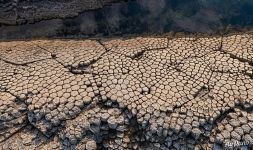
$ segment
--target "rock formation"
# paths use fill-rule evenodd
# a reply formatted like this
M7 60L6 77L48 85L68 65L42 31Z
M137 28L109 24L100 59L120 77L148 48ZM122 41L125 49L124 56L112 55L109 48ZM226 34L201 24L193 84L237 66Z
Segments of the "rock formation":
M171 32L200 33L204 33L213 34L227 31L233 29L243 31L253 26L253 0L245 0L241 1L237 0L159 0L72 0L0 0L0 40L11 39L21 39L50 38L54 37L61 38L77 38L115 36L127 35L160 34Z
M109 4L117 0L1 0L0 3L0 24L4 24L13 25L27 23L32 23L36 21L53 19L56 18L76 17L78 14L84 11L98 9L98 8L102 8L104 5Z
M253 36L249 33L237 34L232 35L205 37L140 37L124 39L78 40L43 40L0 42L0 149L85 149L89 150L102 149L192 149L210 149L235 148L237 142L244 148L252 148L253 138Z

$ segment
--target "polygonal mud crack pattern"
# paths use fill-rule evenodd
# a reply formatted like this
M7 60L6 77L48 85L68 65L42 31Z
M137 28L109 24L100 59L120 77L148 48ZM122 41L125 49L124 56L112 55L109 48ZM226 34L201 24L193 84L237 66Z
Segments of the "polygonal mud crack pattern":
M253 35L249 34L245 34L243 35L239 35L227 36L223 37L222 42L222 51L223 51L231 55L231 57L237 58L238 59L242 61L245 61L251 63L253 62L253 53L252 49L253 43Z
M59 40L55 40L53 41L35 41L35 44L51 53L52 57L62 64L63 66L68 68L68 69L74 73L78 73L89 72L90 68L90 65L96 62L106 51L105 49L99 42L91 40L84 40L86 41L80 40L69 40L65 41Z
M11 42L0 42L0 50L0 125L0 149L91 149L202 149L222 149L228 143L247 143L243 148L250 148L253 143L252 109L253 105L252 55L253 43L252 34L239 34L220 37L183 37L179 38L163 37L141 37L125 39L81 40L43 40Z
M16 42L6 42L0 43L0 58L10 63L21 65L37 61L45 59L51 58L51 57L50 53L35 45L31 42L27 41L20 41Z
M115 39L117 40L112 40L103 42L103 44L105 47L107 49L115 53L120 53L118 54L125 55L127 57L134 58L138 58L146 50L145 46L140 43L137 39L126 39L128 40L120 39Z
M104 54L102 58L95 63L91 65L91 73L98 75L116 74L124 74L128 73L132 64L132 59L123 55L116 53L110 52L106 52L108 53Z
M155 49L162 49L168 47L168 38L151 38L139 37L141 38L137 38L138 42L145 46L146 48L146 49L150 50Z

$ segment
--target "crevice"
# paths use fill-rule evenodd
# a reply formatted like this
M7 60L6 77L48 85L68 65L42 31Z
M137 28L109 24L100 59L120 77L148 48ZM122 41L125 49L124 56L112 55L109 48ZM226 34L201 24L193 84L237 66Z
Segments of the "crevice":
M0 55L0 60L4 61L6 63L11 64L17 66L28 66L26 65L30 64L42 61L51 59L52 58L47 58L39 59L31 61L30 61L23 63L19 63L13 62L1 57ZM50 52L38 45L36 45L37 47L43 49L41 50L45 50L51 54L53 53ZM19 45L16 45L13 47L17 46Z
M248 61L249 65L253 67L253 61L249 61L249 63Z
M15 63L2 58L0 59L6 63L17 66L28 66L26 65L30 63L25 63L21 64ZM31 63L32 63L32 62L31 61Z
M146 50L144 50L142 51L135 54L133 54L135 55L131 57L131 59L140 60L142 57L143 59L143 54L144 54Z
M104 45L104 43L100 40L102 39L97 39L99 40L95 40L102 46L103 46L103 47L106 51L107 52L111 51Z
M103 58L103 56L109 52L100 40L96 40L100 45L104 47L105 51L105 52L102 53L98 58L99 59L94 60L96 59L91 60L90 62L85 64L86 63L81 64L80 62L78 65L79 66L73 67L70 63L69 65L65 65L61 62L58 60L57 59L57 55L52 53L51 54L52 58L62 65L65 69L66 68L72 73L77 75L78 74L92 74L92 73L91 69L93 64L94 64L98 61Z
M250 61L246 59L238 57L236 55L229 53L225 52L225 54L229 54L230 56L230 58L239 60L241 62L248 62L249 64L253 64L253 62Z
M12 137L23 129L28 125L28 120L26 123L14 132L8 136L4 138L4 139L0 141L0 143L2 143L6 141Z
M184 60L185 61L196 58L206 58L204 57L210 54L215 52L212 51L209 51L199 56L192 56L186 57L180 60L179 62L175 63L171 61L171 57L170 60L172 63L170 63L169 62L168 67L173 67L177 68L180 64L184 64ZM179 54L178 52L177 54Z
M66 68L73 74L77 74L75 75L80 74L90 74L90 70L89 72L90 68L90 64L91 65L97 61L95 61L94 60L88 64L80 64L76 67L71 66L73 65L68 65L64 68Z
M2 58L0 59L6 63L8 63L12 65L19 66L25 66L25 67L29 65L30 64L42 61L46 60L50 60L52 58L46 58L32 61L24 63L17 63L9 61L5 59Z
M216 73L227 74L239 76L240 75L244 75L250 78L251 79L253 79L253 74L252 74L245 72L232 72L228 70L229 71L216 70L210 69L211 71Z
M201 97L208 96L209 91L210 93L211 87L210 89L211 85L210 84L209 85L210 81L213 77L213 71L212 73L208 79L208 82L206 83L193 95L194 99L198 97ZM186 97L187 100L181 104L180 105L176 105L173 107L173 111L171 112L176 112L180 113L179 109L191 100ZM187 76L189 77L190 77L190 78L195 80L196 79L192 76ZM184 73L184 72L180 70L180 71Z
M205 85L201 87L193 96L194 98L201 97L201 95L203 95L205 93L209 92L209 90L207 86Z
M219 48L216 50L214 51L219 51L223 53L224 54L226 54L230 56L230 58L235 59L241 62L245 63L246 62L250 65L252 66L253 65L253 61L248 60L237 56L224 50L223 49L223 35L221 38L221 42Z
M112 101L108 96L106 100L102 100L102 95L97 96L99 97L99 100L96 104L97 107L98 105L100 109L101 108L108 110L106 109L116 108L122 110L120 111L125 111L127 109L126 106L124 108L120 108L119 103L116 101Z
M36 44L36 46L37 46L42 49L50 53L51 54L51 58L49 59L52 59L56 62L62 66L64 67L62 68L66 68L66 66L64 64L57 60L57 54L53 53L45 48L44 47L40 47L42 46ZM69 69L68 67L67 69Z
M110 51L110 52L125 56L125 57L137 60L141 59L143 54L147 51L148 51L148 50L144 45L145 49L137 53L132 56L129 56L125 54L119 53L121 52L112 51L108 49L106 47L101 40L102 39L96 41L105 48L106 52L109 52ZM139 44L143 46L139 41L137 41Z
M166 48L158 48L146 49L143 51L150 51L150 52L154 51L158 51L167 49L169 47L164 47Z

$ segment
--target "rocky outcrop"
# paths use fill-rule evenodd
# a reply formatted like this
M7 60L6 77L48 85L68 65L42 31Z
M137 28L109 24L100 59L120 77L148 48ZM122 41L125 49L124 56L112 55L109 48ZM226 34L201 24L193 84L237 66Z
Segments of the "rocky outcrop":
M116 1L118 0L1 0L0 3L0 24L14 25L26 23L31 23L42 20L47 20L57 18L75 17L76 16L80 13L84 11L98 9L98 8L102 8L103 6L111 3Z
M35 0L27 1L25 0L13 1L2 0L0 3L0 39L16 39L49 38L55 37L64 38L96 37L109 36L151 34L161 34L171 32L204 33L213 34L213 33L222 32L232 29L238 30L252 27L253 23L252 11L253 7L253 0L240 1L236 0L226 0L222 1L218 0L179 0L129 0L126 2L118 2L119 0L60 0ZM112 4L109 7L103 5ZM117 2L117 3L111 4L112 2Z

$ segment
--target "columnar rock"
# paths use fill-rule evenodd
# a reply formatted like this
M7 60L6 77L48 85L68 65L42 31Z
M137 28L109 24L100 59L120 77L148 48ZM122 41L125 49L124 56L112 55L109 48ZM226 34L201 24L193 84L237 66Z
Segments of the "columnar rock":
M0 149L85 149L89 150L98 149L211 149L235 148L239 145L243 148L251 149L253 140L252 132L253 88L253 72L252 59L253 39L252 35L247 33L233 35L206 37L142 37L123 39L82 40L44 40L0 42Z

